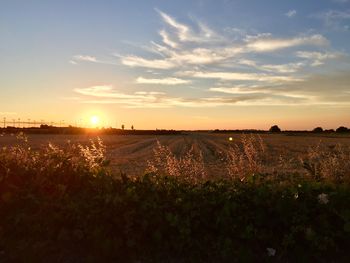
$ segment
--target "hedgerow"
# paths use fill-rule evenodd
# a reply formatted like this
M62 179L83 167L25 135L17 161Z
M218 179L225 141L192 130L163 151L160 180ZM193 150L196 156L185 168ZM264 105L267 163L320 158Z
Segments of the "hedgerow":
M4 148L0 152L0 262L7 262L347 262L349 253L350 241L350 186L345 182L322 181L299 177L296 179L259 174L236 178L213 180L190 180L186 177L150 173L137 177L111 173L104 158L104 147L101 141L87 146L71 145L63 149L52 145L39 150L31 150L25 142L14 147Z

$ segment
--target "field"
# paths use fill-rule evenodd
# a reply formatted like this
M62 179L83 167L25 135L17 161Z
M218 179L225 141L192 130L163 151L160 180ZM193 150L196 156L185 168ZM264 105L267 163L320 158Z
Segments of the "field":
M107 157L111 162L111 168L116 172L121 172L131 175L138 175L143 174L147 167L147 161L151 160L157 145L157 140L162 145L168 146L171 152L177 157L181 157L193 147L195 155L202 153L204 164L209 176L214 177L225 172L223 164L225 158L233 145L237 144L241 144L242 134L231 133L223 134L218 134L189 132L181 135L150 136L142 135L102 135L98 136L106 146L107 150ZM282 134L263 134L259 135L265 145L264 162L266 168L270 168L269 173L275 169L280 169L283 161L283 169L287 169L287 172L297 172L301 173L305 172L299 162L306 157L309 150L315 148L318 144L323 148L330 149L339 144L346 147L350 147L350 135L346 134ZM42 146L50 142L56 145L64 147L68 142L86 145L98 137L95 135L47 135L32 134L28 136L28 143L34 149L38 149ZM13 145L18 142L16 136L3 134L0 138L0 146ZM228 140L232 136L232 141Z

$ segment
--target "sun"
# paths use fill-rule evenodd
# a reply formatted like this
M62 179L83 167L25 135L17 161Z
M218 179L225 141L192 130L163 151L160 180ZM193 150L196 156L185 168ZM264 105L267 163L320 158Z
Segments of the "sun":
M90 122L93 126L97 126L98 125L100 121L99 117L94 115L95 116L91 116L90 121Z

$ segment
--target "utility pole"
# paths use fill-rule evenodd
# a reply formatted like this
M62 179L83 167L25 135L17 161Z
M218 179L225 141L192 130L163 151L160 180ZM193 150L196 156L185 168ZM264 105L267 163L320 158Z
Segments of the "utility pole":
M6 117L4 117L3 120L4 124L4 128L6 128Z

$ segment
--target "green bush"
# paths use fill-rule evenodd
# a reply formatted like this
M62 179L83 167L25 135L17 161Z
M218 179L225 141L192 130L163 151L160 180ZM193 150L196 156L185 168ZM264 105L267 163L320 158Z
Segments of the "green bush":
M254 175L242 180L236 179L211 181L182 179L181 177L161 176L152 173L133 178L122 175L115 176L108 171L103 155L103 144L94 142L89 146L72 146L64 151L54 146L35 151L28 149L25 143L12 148L1 149L0 158L0 262L7 262L284 262L347 262L350 244L350 187L346 184L337 184L301 179L283 179L266 175Z

